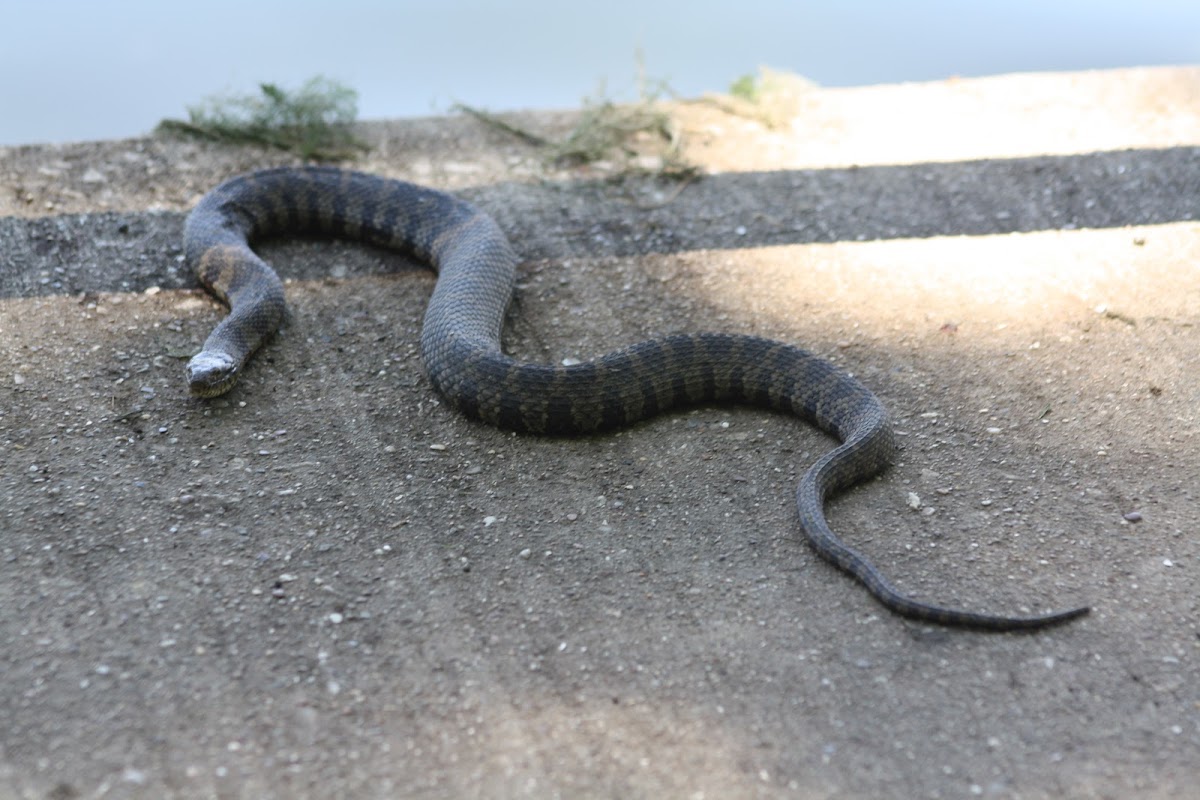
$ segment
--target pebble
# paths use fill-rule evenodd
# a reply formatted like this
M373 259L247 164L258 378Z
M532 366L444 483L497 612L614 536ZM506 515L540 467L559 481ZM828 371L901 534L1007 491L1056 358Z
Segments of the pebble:
M523 559L528 559L532 556L532 552L530 548L525 548L519 552L519 557Z
M1123 519L1128 522L1134 523L1142 521L1143 517L1139 511L1131 511L1123 514Z

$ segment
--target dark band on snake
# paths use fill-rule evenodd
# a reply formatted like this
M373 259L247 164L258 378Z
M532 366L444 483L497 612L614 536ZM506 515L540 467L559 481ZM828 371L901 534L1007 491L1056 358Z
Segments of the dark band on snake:
M544 434L583 434L626 426L673 408L708 403L749 404L799 416L842 441L810 467L798 485L796 496L801 529L819 555L857 578L884 606L903 616L928 622L998 631L1042 628L1087 614L1087 607L1034 616L1010 616L958 610L915 600L892 585L865 556L844 544L829 528L824 515L825 499L884 470L894 452L893 431L880 401L857 380L820 357L789 344L751 336L715 333L683 334L641 342L582 364L563 366L519 362L503 353L499 336L513 291L518 257L493 219L472 205L443 192L378 176L320 167L270 169L229 179L204 197L186 220L185 253L203 285L231 308L187 366L192 394L212 398L229 390L254 351L279 328L286 306L279 276L250 249L255 239L287 233L319 233L401 250L430 265L439 275L425 315L420 344L425 367L433 387L462 414L505 429Z

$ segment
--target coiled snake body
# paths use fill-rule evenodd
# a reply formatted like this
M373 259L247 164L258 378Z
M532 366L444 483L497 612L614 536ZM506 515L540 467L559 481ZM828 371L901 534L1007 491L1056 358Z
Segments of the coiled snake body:
M408 183L331 168L309 167L270 169L229 179L205 196L186 219L185 254L203 284L232 308L187 366L192 394L211 398L231 388L247 358L277 329L284 315L284 293L279 277L249 247L255 238L287 232L315 232L402 250L431 265L439 275L425 315L420 348L432 385L460 412L499 427L545 434L588 433L628 425L674 407L710 402L751 404L796 414L843 442L816 461L798 484L797 502L802 530L819 555L858 578L881 603L898 614L924 621L993 630L1032 629L1067 621L1088 612L1086 607L1037 616L1017 617L961 611L917 601L900 592L861 554L842 543L825 522L823 507L826 497L876 474L889 464L894 449L892 430L880 401L858 381L817 356L788 344L750 336L712 333L678 335L639 343L583 364L563 366L521 363L504 354L499 346L502 323L513 289L517 256L493 219L473 206L447 194Z

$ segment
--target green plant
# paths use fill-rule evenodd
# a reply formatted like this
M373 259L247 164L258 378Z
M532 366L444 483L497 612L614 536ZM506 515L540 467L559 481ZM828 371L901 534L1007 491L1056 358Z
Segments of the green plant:
M260 95L212 96L196 106L188 107L189 120L162 120L158 129L229 142L258 144L293 151L307 159L320 160L341 160L366 147L354 137L352 127L357 115L357 92L338 82L318 76L309 80L298 89L289 91L271 83L260 84Z
M749 102L756 102L758 98L760 86L760 82L757 75L747 74L738 78L730 85L729 94L733 97Z
M706 100L728 112L757 120L768 128L778 128L787 124L801 112L805 96L817 88L817 84L793 73L761 67L756 75L743 75L732 82L727 95L707 95Z

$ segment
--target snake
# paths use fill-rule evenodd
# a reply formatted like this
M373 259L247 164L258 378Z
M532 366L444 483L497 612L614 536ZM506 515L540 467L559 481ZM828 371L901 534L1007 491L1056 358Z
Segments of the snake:
M261 238L312 233L398 250L430 266L437 275L419 338L427 379L450 406L466 416L503 429L543 435L584 435L625 427L675 408L708 404L751 405L797 416L841 442L813 462L799 481L795 494L800 528L816 553L860 582L884 607L903 617L923 622L991 631L1035 630L1086 615L1088 606L1037 615L1016 616L961 610L915 599L892 584L865 555L844 543L831 529L824 514L827 499L882 472L893 460L896 446L892 427L881 401L857 379L828 360L789 343L736 333L683 333L646 340L578 364L544 364L517 360L502 351L501 335L521 259L491 215L452 194L408 182L327 166L270 168L232 177L205 194L185 219L183 255L202 285L230 308L186 366L190 394L200 398L216 397L231 390L252 354L279 328L286 310L283 284L275 271L251 249Z

